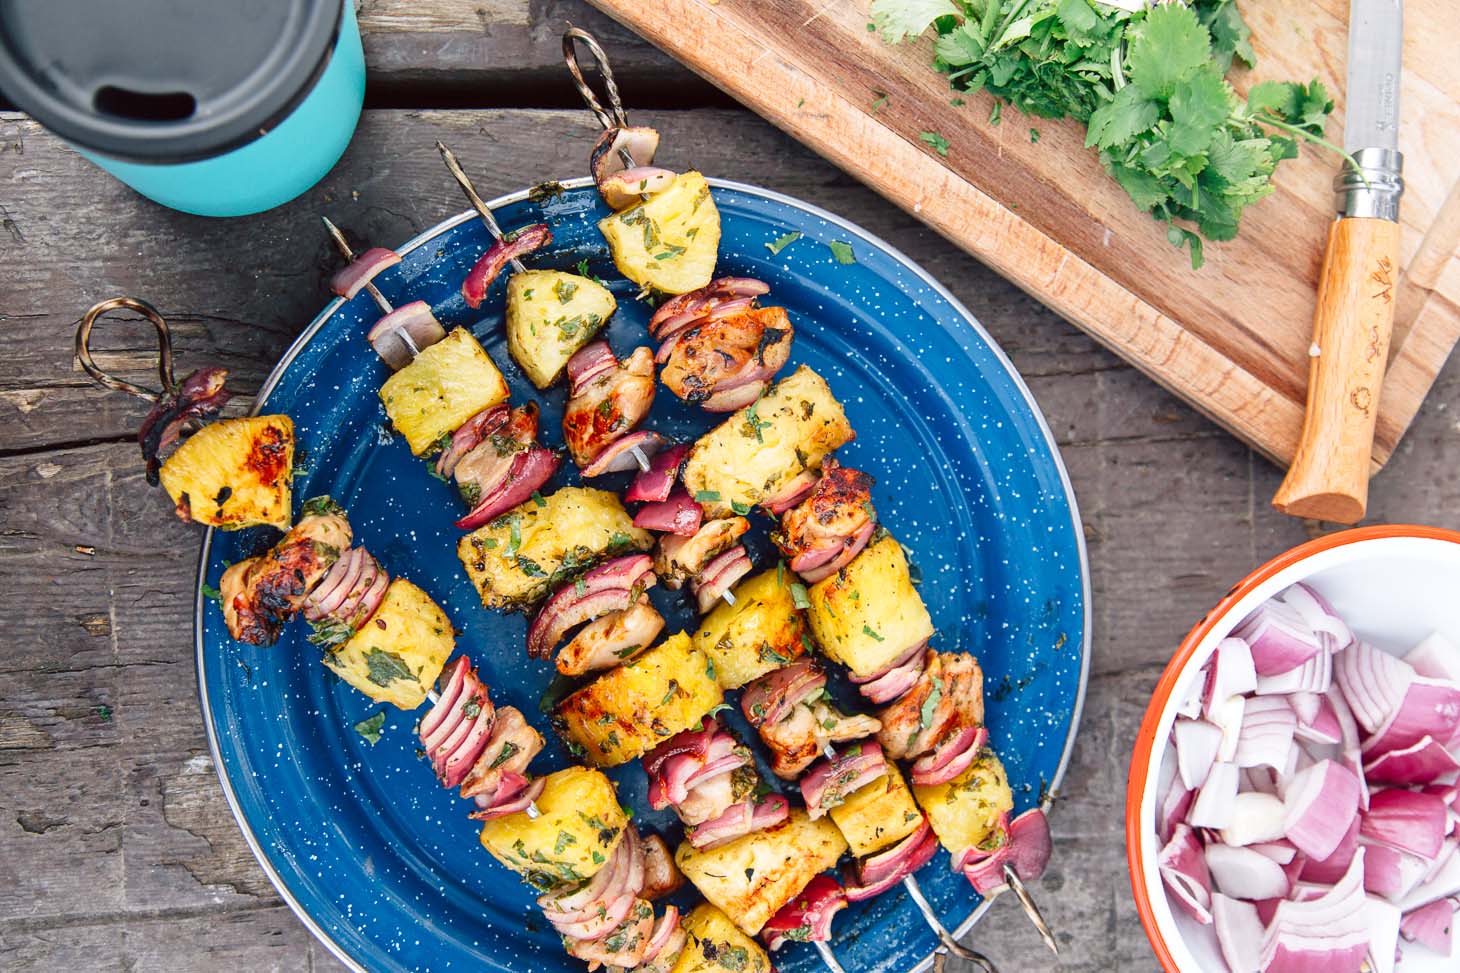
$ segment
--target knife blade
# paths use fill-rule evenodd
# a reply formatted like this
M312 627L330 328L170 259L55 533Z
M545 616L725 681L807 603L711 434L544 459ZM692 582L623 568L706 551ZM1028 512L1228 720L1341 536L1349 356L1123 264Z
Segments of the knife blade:
M1303 425L1293 462L1272 503L1279 510L1293 516L1351 524L1361 519L1366 511L1373 442L1392 327L1398 281L1399 203L1403 190L1398 134L1402 61L1403 0L1350 0L1345 127L1343 143L1348 155L1335 181L1337 218L1330 226L1318 286Z
M1397 130L1399 115L1399 82L1401 69L1403 12L1401 0L1351 0L1347 71L1346 106L1343 145L1350 154L1366 148L1397 149Z

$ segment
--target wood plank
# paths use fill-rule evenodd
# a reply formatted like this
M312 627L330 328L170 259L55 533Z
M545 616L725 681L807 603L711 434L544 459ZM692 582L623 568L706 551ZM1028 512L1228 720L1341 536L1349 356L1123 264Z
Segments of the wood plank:
M85 304L113 293L134 292L181 314L181 367L221 359L253 383L321 305L333 258L312 221L325 211L356 238L395 244L462 207L430 145L438 137L451 142L488 193L503 193L552 174L579 172L595 126L581 111L431 112L369 111L355 145L325 183L296 203L245 221L208 221L171 213L138 198L14 115L0 117L0 145L21 141L25 150L0 153L0 185L22 190L2 198L24 241L1 232L0 392L31 392L28 413L9 395L0 406L0 678L0 969L334 970L340 968L280 903L244 844L213 776L195 697L189 605L199 534L173 520L165 500L139 476L136 447L125 440L141 412L129 401L84 387L70 363L70 327ZM921 263L972 309L1026 375L1060 442L1084 511L1098 611L1087 714L1054 823L1058 857L1037 891L1066 945L1062 969L1084 973L1152 965L1128 896L1120 830L1127 749L1151 686L1186 627L1253 565L1307 537L1304 525L1264 509L1278 475L1186 406L970 256L768 125L740 111L662 112L642 116L665 132L666 156L807 199L860 223ZM1460 526L1460 486L1451 474L1460 456L1460 366L1450 366L1372 496L1375 517ZM1007 972L1049 968L1032 933L1007 902L970 938ZM146 379L144 332L120 330L107 346L132 377Z
M1161 227L1136 209L1083 146L1083 129L1076 122L1024 119L1011 110L997 128L988 123L991 98L968 98L966 108L950 107L946 78L929 69L930 40L891 49L867 29L866 0L593 0L599 6L670 52L1032 293L1261 451L1281 461L1291 457L1301 424L1316 277L1325 225L1331 217L1332 160L1313 152L1280 168L1273 196L1248 212L1238 241L1207 247L1207 267L1197 272L1165 240ZM1380 465L1389 457L1460 332L1460 199L1451 160L1460 152L1460 66L1433 31L1409 32L1403 98L1408 123L1401 133L1409 187L1403 215L1406 297L1381 406L1373 460ZM1340 91L1346 20L1340 0L1311 5L1303 0L1276 0L1254 16L1259 69L1235 76L1240 89L1257 77L1321 78ZM1439 22L1446 10L1444 0L1415 0L1410 20ZM952 147L942 160L918 139L928 130L944 134Z

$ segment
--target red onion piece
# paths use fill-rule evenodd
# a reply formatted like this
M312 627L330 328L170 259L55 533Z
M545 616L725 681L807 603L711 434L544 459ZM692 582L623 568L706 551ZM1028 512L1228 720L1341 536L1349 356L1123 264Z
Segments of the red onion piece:
M912 765L910 775L914 783L925 786L935 786L947 783L959 777L972 763L989 739L986 727L960 727L937 746L932 752L917 759Z
M507 234L501 239L494 242L475 263L464 280L461 289L462 296L471 308L478 309L495 279L510 262L536 250L552 241L552 233L547 225L539 223L526 226Z
M1399 789L1384 789L1371 793L1369 810L1363 816L1360 831L1362 837L1432 860L1438 856L1450 826L1448 808L1445 802L1436 795Z
M701 527L703 520L703 509L684 488L676 487L664 501L646 503L635 515L633 521L634 525L643 529L692 537Z
M719 816L702 824L686 827L685 836L693 847L703 850L715 848L747 835L782 823L789 815L789 803L783 795L769 794L757 800L744 802L734 805Z
M359 254L348 264L333 275L330 282L330 290L347 300L351 300L382 271L403 261L401 255L395 251L378 247L372 247Z
M467 515L456 521L454 526L463 530L472 530L487 523L516 506L526 501L552 477L561 463L561 456L543 447L534 447L515 455L509 474L491 492L485 492L477 505Z
M1336 658L1335 678L1358 723L1369 733L1377 731L1398 709L1415 674L1411 666L1359 640Z
M1366 891L1395 903L1400 901L1417 887L1424 879L1430 868L1430 861L1417 855L1381 844L1365 844L1365 874L1364 883Z
M1325 693L1332 683L1333 655L1323 649L1299 667L1283 673L1259 676L1256 695L1270 695L1302 693Z
M581 470L582 476L591 477L638 468L638 459L635 454L635 449L647 459L662 450L668 443L667 438L656 432L639 429L624 436L608 446L587 466Z
M1365 903L1365 923L1369 931L1369 940L1367 954L1367 966L1370 973L1394 973L1399 946L1399 935L1402 918L1400 910L1393 905L1369 897Z
M1234 762L1240 767L1270 766L1280 770L1286 765L1288 756L1292 749L1297 718L1285 697L1257 696L1247 701Z
M698 609L701 614L708 612L736 583L753 569L753 563L742 545L735 545L711 561L693 585Z
M464 456L507 424L513 411L507 404L499 404L480 411L455 431L448 446L437 459L435 469L438 476L447 479L453 475L459 462Z
M726 277L714 280L702 288L674 297L660 305L650 319L647 325L650 335L659 340L665 338L670 332L683 329L721 302L743 298L754 298L769 292L769 285L755 279Z
M1177 719L1173 725L1172 738L1176 747L1177 765L1182 782L1189 789L1199 787L1206 778L1216 760L1222 737L1222 730L1215 725L1202 720Z
M822 691L826 684L826 674L813 659L804 656L785 666L775 670L747 684L741 698L741 709L747 720L753 727L776 724L789 717L797 705Z
M1255 670L1258 675L1273 675L1294 669L1322 650L1322 642L1297 611L1278 601L1270 600L1259 607L1235 628L1233 634L1247 642L1252 654Z
M418 729L418 734L424 745L454 712L471 667L469 660L464 656L459 656L442 674L438 679L438 686L443 686L441 680L445 680L444 687L439 690L437 701L422 719Z
M483 688L479 696L469 696L467 700L476 702L477 710L475 718L463 723L461 729L450 737L436 756L435 763L439 779L443 787L454 788L460 785L484 749L490 737L495 717L494 710ZM469 704L464 702L463 709Z
M768 513L777 516L798 505L810 495L819 480L819 473L807 470L798 474L786 484L780 493L763 501L762 505Z
M485 821L507 816L525 811L540 797L545 785L544 779L538 779L509 801L476 811L468 815L474 820Z
M1195 828L1221 829L1230 826L1233 805L1238 785L1238 768L1233 763L1219 762L1214 765L1200 788L1187 816L1187 823Z
M307 621L318 622L335 613L358 581L363 569L365 554L363 548L356 547L338 558L304 600L303 614Z
M821 565L799 568L793 563L791 568L797 571L808 584L815 584L830 576L851 562L867 544L875 530L876 525L875 521L869 521L852 534L842 545L833 549L835 556Z
M1460 648L1439 632L1429 635L1404 656L1403 661L1411 666L1418 675L1434 679L1460 683Z
M1166 795L1158 809L1157 828L1158 837L1164 842L1169 842L1175 833L1176 827L1180 826L1189 812L1197 791L1171 786L1166 791Z
M1351 864L1358 847L1359 818L1355 815L1335 851L1325 859L1315 859L1305 856L1300 874L1301 881L1332 885L1342 878Z
M690 447L687 442L666 447L650 459L650 470L639 472L624 495L624 500L628 502L661 502L669 498Z
M1407 786L1417 786L1427 784L1440 778L1460 771L1460 762L1441 744L1428 735L1410 747L1385 753L1364 765L1365 779L1373 783Z
M682 947L686 935L681 928L679 909L672 904L665 906L664 912L655 924L641 962L645 964L652 963L665 952L674 949L673 945L678 937Z
M619 362L607 341L600 339L591 342L580 349L569 358L566 366L570 381L570 396L575 397L583 393L595 379L617 367Z
M526 642L528 655L534 658L547 658L560 640L573 627L609 612L626 610L648 588L657 583L651 556L639 554L615 558L589 571L575 584L564 586L548 599L529 626Z
M1332 653L1340 652L1352 644L1354 637L1351 629L1318 592L1307 584L1299 581L1277 597L1287 606L1294 609L1308 626L1320 637L1326 650Z
M841 805L849 795L868 783L887 775L887 763L880 745L870 739L850 744L834 752L834 756L818 760L799 780L799 787L811 820L816 820L824 816L833 808Z
M598 184L598 188L606 203L614 210L621 210L638 203L643 196L655 194L668 188L677 175L669 170L647 166L637 166L609 174Z
M233 396L225 386L227 370L216 366L194 370L185 378L175 392L164 392L150 410L138 430L137 439L147 465L147 481L154 486L158 485L162 451L177 441L185 424L190 420L209 418L217 414Z
M576 888L546 893L538 897L537 903L549 920L571 920L579 914L592 911L608 897L617 897L625 891L629 870L628 848L624 848L629 836L627 830L624 837L615 848L608 861L587 883Z
M1010 863L1018 877L1025 882L1033 882L1041 877L1052 854L1052 840L1046 816L1042 808L1035 807L1028 810L1015 817L1009 826Z
M1327 693L1316 697L1316 706L1311 717L1306 717L1300 712L1295 734L1298 739L1321 744L1341 744L1343 739L1342 725L1332 700Z
M851 676L851 681L858 686L862 695L875 704L883 704L899 698L916 684L927 662L926 639L903 652L884 672L867 678Z
M1256 970L1265 928L1255 905L1215 892L1211 897L1210 913L1220 950L1230 970Z
M1279 839L1246 845L1252 850L1264 855L1280 865L1287 865L1292 863L1298 854L1297 849L1289 842L1284 839Z
M1204 852L1207 865L1216 888L1226 895L1248 901L1271 898L1286 898L1291 890L1291 884L1282 867L1269 858L1248 848L1231 846L1220 843L1206 845Z
M757 378L747 383L727 388L718 388L708 397L699 403L702 410L713 413L721 413L732 412L750 405L764 393L769 383L769 378Z
M699 728L683 731L662 743L643 758L644 769L651 775L659 773L661 765L670 757L681 754L688 754L695 758L697 762L703 763L708 757L712 743L724 730L718 720L706 717Z
M1265 842L1276 842L1284 837L1285 807L1284 802L1276 796L1258 792L1239 792L1234 799L1231 823L1220 832L1223 843L1234 846L1250 846ZM1290 854L1278 864L1287 864L1293 859Z
M1361 782L1351 771L1331 760L1323 760L1300 772L1288 788L1285 797L1286 811L1285 828L1288 839L1311 859L1322 860L1332 855L1342 841L1351 821L1358 813Z
M830 940L832 923L834 916L848 905L848 897L840 885L829 875L821 874L812 878L803 890L766 922L760 934L768 949L773 952L789 941L802 942L825 942Z
M1258 968L1275 973L1295 973L1308 970L1322 970L1331 973L1357 973L1368 951L1370 938L1365 897L1362 889L1363 855L1361 850L1343 878L1327 892L1305 901L1283 901L1278 903L1265 936Z
M1376 755L1413 746L1427 735L1448 742L1460 727L1460 686L1445 681L1416 676L1409 683L1398 706L1363 745L1365 759L1371 759Z
M1406 913L1401 920L1400 933L1406 941L1420 943L1442 956L1449 957L1455 955L1456 933L1456 907L1451 901L1441 899Z
M367 339L380 358L393 370L398 370L408 365L418 352L444 339L446 335L445 329L435 317L429 304L418 300L398 307L381 317L367 332Z
M1172 837L1162 849L1158 858L1158 871L1177 904L1196 921L1204 925L1212 922L1211 908L1212 902L1211 877L1201 843L1194 830L1185 824L1178 824Z
M846 883L846 892L849 902L860 902L876 897L918 871L929 862L938 849L937 837L925 823L923 827L903 839L890 849L864 860L860 866L850 862L843 868L843 879ZM873 872L868 872L868 863L872 863Z
M659 134L651 127L614 127L605 130L596 141L590 155L590 169L596 184L600 184L613 174L631 166L624 160L625 155L632 160L634 166L649 166L653 161L659 142Z
M1440 899L1460 896L1460 854L1451 854L1444 856L1444 863L1437 869L1432 870L1417 887L1402 899L1398 904L1402 910L1407 911Z
M1203 711L1209 718L1212 705L1233 697L1253 692L1257 685L1257 677L1250 648L1241 638L1229 637L1219 643L1208 666L1203 695Z

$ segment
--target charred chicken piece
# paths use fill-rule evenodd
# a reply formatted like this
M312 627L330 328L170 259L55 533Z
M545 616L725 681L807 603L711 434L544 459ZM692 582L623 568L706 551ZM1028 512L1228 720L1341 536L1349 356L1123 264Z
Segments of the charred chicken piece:
M742 711L772 753L772 770L779 778L792 779L798 776L818 758L825 744L859 739L877 733L882 724L871 716L842 714L831 702L825 690L826 676L814 660L803 657L748 684L741 700Z
M668 534L660 535L654 557L654 570L668 588L677 590L686 583L699 577L714 558L728 550L749 528L749 521L740 515L704 522L697 532L691 536Z
M284 624L301 609L307 596L351 544L352 531L343 511L327 498L318 498L305 503L306 514L269 552L231 565L220 581L220 601L228 630L235 639L253 645L272 645L277 639Z
M580 467L587 467L610 444L636 427L650 411L655 393L654 365L651 351L647 346L639 347L623 361L616 358L606 342L596 341L577 352L567 363L572 385L563 420L565 441L574 460Z
M610 612L585 625L557 654L555 662L558 671L564 675L577 676L615 667L635 657L648 647L664 627L665 621L645 595L627 609Z
M811 584L821 581L848 563L865 547L875 528L876 518L870 494L874 479L865 472L841 466L835 459L829 458L823 462L822 475L806 499L782 515L780 530L772 534L772 540L786 558L790 567Z
M747 406L762 394L773 377L788 361L794 329L783 307L742 308L725 317L714 318L671 336L662 344L655 358L662 363L661 380L677 397L710 411L726 412Z
M926 667L911 690L880 712L881 727L878 738L889 758L897 760L911 759L931 751L952 733L966 727L979 727L983 721L983 676L977 660L969 653L929 653Z
M642 893L649 900L657 900L672 894L683 886L685 880L674 861L673 854L662 837L655 834L649 834L642 837L641 841L644 864L644 882Z

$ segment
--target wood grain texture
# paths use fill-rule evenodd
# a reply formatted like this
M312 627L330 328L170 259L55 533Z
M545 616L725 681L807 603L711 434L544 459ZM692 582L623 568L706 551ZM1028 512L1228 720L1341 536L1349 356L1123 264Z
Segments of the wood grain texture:
M1274 194L1246 214L1238 241L1207 246L1207 266L1193 272L1185 255L1169 246L1159 225L1137 210L1084 147L1082 126L1004 113L1001 125L990 125L988 96L951 106L946 78L930 70L930 40L889 49L867 27L867 0L591 0L609 12L1025 289L1265 454L1285 463L1294 454L1301 426L1315 290L1326 226L1331 220L1333 159L1312 151L1280 167ZM1400 253L1403 283L1389 371L1377 419L1374 459L1381 466L1391 454L1460 333L1460 202L1455 161L1460 155L1460 61L1449 54L1444 32L1411 30L1406 38L1402 133L1407 182ZM1342 0L1277 0L1243 6L1253 25L1260 66L1233 77L1239 90L1262 78L1321 78L1341 99L1334 130L1340 125L1347 10ZM1448 14L1447 0L1411 0L1410 23L1441 22ZM932 130L951 144L946 158L939 158L918 136Z
M1351 218L1336 221L1330 225L1317 294L1304 422L1296 455L1272 505L1288 515L1352 524L1362 519L1366 508L1374 431L1393 325L1400 227L1388 220Z
M85 306L117 292L149 297L178 325L180 370L215 360L235 369L241 387L254 387L323 304L335 260L315 218L326 213L354 240L397 244L463 207L431 144L447 140L489 196L583 169L596 126L584 111L368 111L353 145L329 178L296 203L247 220L213 221L167 212L134 195L16 114L1 117L0 170L0 464L0 969L23 971L333 971L342 968L275 897L233 822L210 763L195 694L190 603L199 533L175 521L164 497L144 484L132 435L141 404L86 387L70 361L71 328ZM1096 621L1087 709L1062 797L1053 815L1057 856L1036 891L1064 946L1056 966L1011 902L1001 903L970 938L1008 973L1103 973L1154 968L1128 894L1121 823L1129 745L1158 674L1183 632L1250 568L1307 537L1308 528L1266 506L1280 475L1179 400L932 230L762 121L741 111L633 112L665 133L663 158L803 198L860 224L917 260L976 314L1025 376L1059 441L1079 498L1090 550ZM1370 498L1370 519L1460 525L1460 365L1448 368ZM98 343L128 378L147 380L148 330L119 324Z

